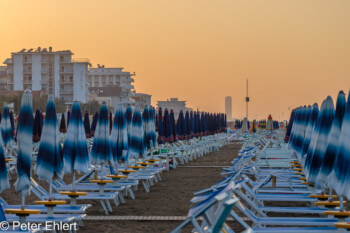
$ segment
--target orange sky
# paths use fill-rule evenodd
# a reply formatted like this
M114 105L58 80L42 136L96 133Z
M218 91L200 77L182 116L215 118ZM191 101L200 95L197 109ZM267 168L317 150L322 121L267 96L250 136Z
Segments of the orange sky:
M24 48L52 46L54 50L69 49L75 53L75 58L85 57L90 59L93 65L100 64L111 66L124 67L127 71L136 72L135 85L137 91L152 94L153 103L159 100L175 97L188 101L188 106L202 110L220 112L224 112L224 97L230 95L233 99L233 117L242 117L245 113L245 79L249 77L251 102L250 107L250 118L266 118L270 112L275 119L289 118L290 109L303 104L311 104L315 101L319 102L328 95L335 96L341 88L348 94L350 84L350 0L292 0L214 0L59 0L0 0L0 61L4 61L13 52Z

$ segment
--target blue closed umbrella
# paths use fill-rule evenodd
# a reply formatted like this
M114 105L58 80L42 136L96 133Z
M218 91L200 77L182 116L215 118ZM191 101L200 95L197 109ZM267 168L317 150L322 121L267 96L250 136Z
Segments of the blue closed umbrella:
M86 111L84 117L84 126L86 138L90 138L91 137L91 133L90 122L89 115L88 111Z
M312 107L310 116L309 116L307 129L305 135L301 152L301 157L302 163L304 163L305 157L308 150L311 139L312 134L314 130L315 123L317 119L319 111L318 105L316 102Z
M92 147L90 157L91 155L91 163L95 165L110 165L114 164L109 137L109 123L108 110L107 106L105 102L103 102L101 106L98 120Z
M195 135L195 117L193 113L193 111L191 111L190 114L190 138L192 139Z
M339 138L346 106L346 101L344 92L340 91L338 95L335 114L329 135L325 153L324 158L321 162L322 163L320 169L316 182L317 186L321 187L326 184L326 179L329 175L332 170L334 161L338 150L339 142Z
M129 148L130 152L129 156L130 156L137 159L140 156L144 156L145 149L144 142L144 134L142 118L139 106L137 104L136 106L133 114L132 121L131 132Z
M150 127L151 141L152 143L151 148L155 147L156 145L157 140L156 135L156 130L155 113L155 109L151 106L149 106L149 117L150 115L149 121Z
M15 130L14 117L13 112L10 112L10 118L12 133L13 137L15 137Z
M1 134L0 136L0 193L5 190L10 188L10 186L8 174L5 158L5 154L3 142Z
M98 112L96 112L93 117L90 130L91 136L92 137L94 137L96 129L98 118Z
M168 109L165 109L164 113L163 126L163 132L164 142L167 143L172 143L174 141L173 136L173 132L171 126L170 118L169 114Z
M10 114L8 106L5 106L3 112L2 121L1 119L0 127L1 129L2 141L5 146L5 148L12 144L13 140L12 128L11 127Z
M180 110L180 111L177 122L176 127L176 134L177 140L184 140L185 136L185 127L184 116L182 110Z
M329 95L326 100L322 103L320 112L316 123L315 130L315 135L316 137L314 142L310 142L309 150L306 158L305 167L304 172L305 170L306 177L308 182L315 183L318 174L324 158L327 144L326 143L328 139L329 134L334 116L334 106L332 98Z
M190 139L190 133L191 135L190 129L191 125L190 127L190 118L189 113L190 112L186 111L184 121L184 139L186 140Z
M149 110L147 105L146 105L142 113L142 120L144 135L144 143L145 149L147 149L151 148L151 144L152 140L151 135L150 123Z
M162 108L159 108L158 117L158 144L160 145L165 143L166 142L164 136L163 120L162 117L163 119L162 112Z
M53 179L59 178L62 179L63 177L63 153L59 133L54 97L50 95L47 102L46 109L45 123L43 127L42 136L39 147L36 163L36 173L40 179L46 180L51 184ZM52 191L50 187L50 196L51 198Z
M81 110L80 105L78 101L74 101L72 108L72 113L70 121L70 126L68 129L63 145L63 154L65 171L68 173L73 173L73 186L75 182L74 180L75 178L75 171L79 171L83 173L87 173L89 166L89 159L88 148L86 140L85 131L82 119Z
M71 112L69 109L67 112L67 127L68 129L71 117Z
M64 113L62 113L60 123L60 129L59 129L61 133L66 133L67 129L66 131L66 126L65 117Z
M42 129L42 123L40 115L41 115L40 111L38 108L35 113L33 129L33 134L32 138L33 142L37 142L40 141L41 137Z
M119 103L116 110L112 131L110 137L111 149L113 157L115 163L118 161L124 160L125 163L128 163L128 137L127 132L126 119L123 107L124 106L120 103Z
M20 112L18 120L17 133L17 149L18 147L17 156L17 180L15 184L16 191L20 193L22 198L22 206L24 206L24 199L30 189L31 183L30 179L31 175L32 151L32 140L33 126L32 103L32 96L31 91L27 89L24 93L22 97Z
M176 142L177 141L176 134L177 134L176 131L175 116L173 111L171 108L169 117L171 129L172 134L173 142Z
M291 113L287 128L284 140L285 143L288 143L290 138L293 124L295 116L295 114L296 110L294 108Z
M128 139L129 147L130 145L131 136L132 120L132 108L130 104L128 104L125 112L126 121L127 125Z
M350 171L349 167L350 161L350 145L349 141L350 127L350 91L349 93L346 106L345 113L343 117L343 120L340 135L338 139L339 143L336 157L333 165L333 169L329 177L329 186L334 189L339 197L346 197L350 200Z

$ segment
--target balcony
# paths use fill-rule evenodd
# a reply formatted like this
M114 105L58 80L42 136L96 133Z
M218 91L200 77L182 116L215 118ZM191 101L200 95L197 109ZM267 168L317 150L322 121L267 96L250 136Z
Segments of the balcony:
M48 59L41 59L41 63L47 63L48 61Z
M68 79L62 79L64 80L60 79L60 83L65 84L73 84L73 78L72 80Z
M73 90L62 90L61 88L60 93L60 94L65 95L73 95Z

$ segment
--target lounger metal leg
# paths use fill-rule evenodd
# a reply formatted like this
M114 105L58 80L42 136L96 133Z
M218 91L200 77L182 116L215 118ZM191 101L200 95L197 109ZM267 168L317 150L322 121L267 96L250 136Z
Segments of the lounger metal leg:
M148 193L149 191L149 187L148 189L147 185L145 181L142 181L142 183L146 192Z
M107 206L109 211L112 213L113 211L111 206L109 200L105 200ZM116 200L117 200L117 198L113 199Z
M161 173L156 173L157 177L158 175L158 180L161 181L162 180L160 174Z
M106 215L109 215L108 211L105 204L103 200L100 200L100 203L102 207L105 212Z
M119 205L119 202L115 199L113 199L113 201L116 207L120 206Z
M119 197L121 202L124 204L125 203L125 199L122 193L123 192L118 192Z
M136 199L135 198L135 196L131 187L130 189L128 189L129 194L132 200Z

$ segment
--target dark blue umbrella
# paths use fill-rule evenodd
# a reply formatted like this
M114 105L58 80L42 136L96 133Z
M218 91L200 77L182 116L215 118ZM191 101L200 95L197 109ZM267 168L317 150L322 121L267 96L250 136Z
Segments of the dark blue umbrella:
M112 112L110 112L109 117L109 134L111 134L113 123L113 116Z
M72 111L68 110L67 115L67 127L68 129L71 117L71 112Z
M170 118L169 114L168 109L165 109L164 113L163 126L163 130L164 142L167 143L172 143L174 141L173 136L173 132L171 126Z
M311 139L312 134L314 130L315 123L317 119L319 112L319 108L317 103L315 103L312 107L310 116L309 117L307 129L305 135L301 152L301 159L304 164L305 157L309 147ZM288 126L289 128L289 125Z
M350 200L350 170L349 166L350 162L350 145L349 141L350 125L350 91L347 100L346 110L343 119L340 135L338 139L339 143L338 144L338 149L336 157L333 166L333 170L329 177L329 186L334 189L339 197L346 197Z
M326 179L332 170L334 161L335 160L339 145L339 138L346 106L346 101L344 92L340 91L338 95L335 114L329 135L325 153L324 158L321 162L322 163L316 182L317 186L322 187L326 183Z
M190 118L189 113L190 112L186 111L184 121L184 139L186 140L190 139L191 130L190 129L191 127L190 122Z
M171 128L173 141L175 142L177 141L176 136L176 131L175 116L173 111L171 108L170 113L170 115L169 116Z
M10 114L8 106L5 106L3 111L3 115L2 120L0 124L2 139L4 145L5 143L5 147L6 147L12 144L13 140L12 128L11 125Z
M128 137L127 132L126 119L124 111L123 106L120 102L117 107L113 124L112 133L111 131L110 139L111 147L113 158L115 162L123 160L126 163L128 163Z
M89 159L88 148L86 140L85 131L83 123L80 105L78 101L74 101L72 108L72 112L70 122L70 127L68 128L66 136L64 140L63 149L64 166L67 173L73 173L73 179L75 179L74 175L75 171L79 171L83 173L87 173L89 166ZM73 181L73 186L75 182Z
M89 115L88 111L86 111L84 117L84 126L86 138L90 138L91 136L90 122Z
M33 133L32 138L33 142L37 142L40 141L42 130L42 128L40 116L41 114L39 109L37 109L35 113L33 129Z
M147 105L146 105L142 113L142 119L144 135L144 143L145 149L147 149L151 148L152 137L151 133L150 122L149 110Z
M95 165L110 165L114 164L114 162L111 150L111 146L109 138L110 138L109 127L109 121L108 110L107 106L105 102L103 102L100 109L99 116L96 129L90 156L91 156L91 163Z
M17 129L18 129L17 136L17 180L15 184L16 191L20 193L22 197L22 206L24 206L24 199L30 189L31 183L30 179L31 175L32 151L32 140L33 126L32 103L32 96L31 91L27 89L23 95L21 105Z
M160 145L166 142L164 136L163 121L162 112L162 108L159 108L158 119L158 144Z
M303 143L305 137L305 133L308 125L308 119L311 112L311 106L309 105L308 107L304 106L301 110L300 117L299 126L297 130L295 138L294 147L295 151L300 155L302 149Z
M182 111L181 109L177 120L176 127L176 134L177 140L184 140L185 138L185 127L184 116Z
M192 139L194 137L195 131L195 118L192 110L190 113L190 138Z
M1 134L0 136L0 193L5 190L10 188L10 184L9 181L7 168L5 158L5 154L3 142L2 141L4 140L1 140Z
M66 133L66 126L65 117L64 113L62 113L60 122L60 126L59 131L62 133Z
M131 134L132 122L132 117L133 113L132 112L132 108L130 104L128 104L125 112L126 121L127 125L128 139L129 147L130 145Z
M53 179L58 178L63 179L63 153L60 138L54 98L51 94L47 100L46 111L45 122L42 133L42 138L40 142L36 163L36 173L40 179L46 180L51 184ZM50 199L52 193L50 187Z
M95 113L92 120L90 132L91 133L91 137L94 137L97 124L98 118L98 112L95 112Z
M154 107L150 106L149 107L149 113L150 119L149 121L151 134L152 148L156 146L157 139L156 132L156 128L155 115L155 111Z
M10 112L10 118L12 133L13 137L15 137L15 130L14 117L13 112Z
M296 110L294 108L291 113L287 128L284 140L287 144L288 143L290 138L293 124L295 116L295 114Z
M136 106L133 114L132 121L131 134L130 139L130 143L129 148L130 152L129 156L133 157L134 158L139 158L139 156L144 156L145 154L144 135L142 118L140 110L140 108L137 104Z
M306 177L308 182L315 183L320 168L325 155L328 137L331 129L332 123L334 116L334 106L332 98L329 95L326 100L322 104L320 112L316 124L315 129L316 135L315 133L316 139L314 142L310 142L309 150L306 158L305 167L304 172L305 170Z

